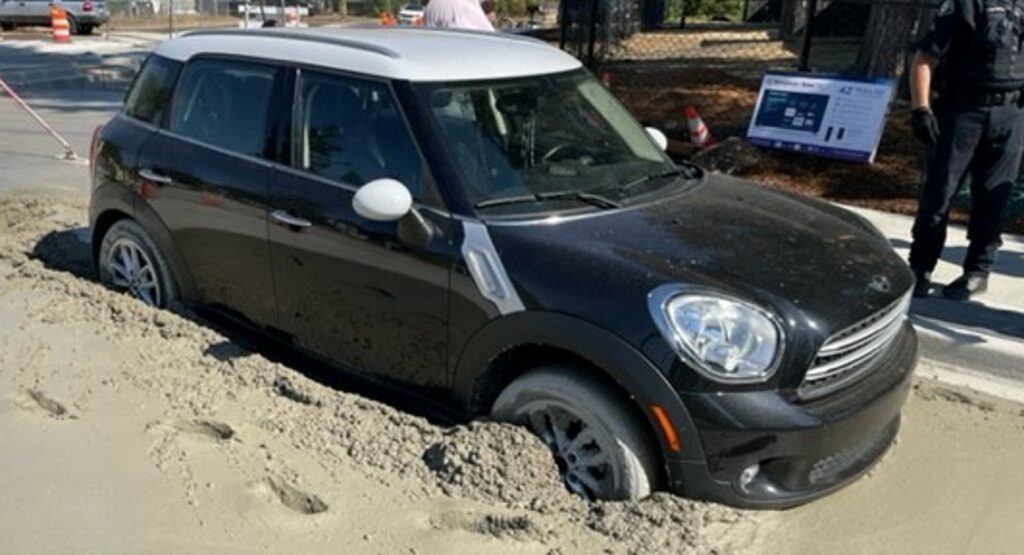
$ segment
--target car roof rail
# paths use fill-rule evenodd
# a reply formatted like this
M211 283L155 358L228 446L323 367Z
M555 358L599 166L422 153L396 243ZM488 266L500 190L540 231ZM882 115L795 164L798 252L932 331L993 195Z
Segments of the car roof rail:
M201 29L188 32L182 37L209 36L252 36L256 37L288 39L327 44L356 49L365 51L396 59L402 58L397 52L388 48L367 42L341 37L333 37L319 33L312 33L273 29Z

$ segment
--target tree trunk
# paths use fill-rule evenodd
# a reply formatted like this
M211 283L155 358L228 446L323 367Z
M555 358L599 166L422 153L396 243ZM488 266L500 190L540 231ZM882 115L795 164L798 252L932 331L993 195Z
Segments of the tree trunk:
M918 13L913 0L894 0L885 4L877 4L872 8L866 33L854 67L854 74L870 77L899 77L904 73L905 62L911 39L914 22Z
M784 40L788 40L793 39L804 25L806 17L806 12L803 0L782 0L782 4L780 22L780 33Z

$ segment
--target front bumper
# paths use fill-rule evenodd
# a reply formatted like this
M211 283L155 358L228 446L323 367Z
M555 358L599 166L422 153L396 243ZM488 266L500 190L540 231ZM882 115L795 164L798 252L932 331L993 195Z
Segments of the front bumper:
M83 13L75 16L76 20L79 24L86 24L95 26L99 26L107 23L109 19L109 15L105 12L96 12L92 13Z
M868 471L890 446L898 431L901 410L908 396L918 356L917 336L908 322L898 340L878 362L877 368L860 381L828 397L807 402L798 399L795 392L767 391L724 393L680 394L681 398L696 425L705 456L705 462L667 461L672 490L688 497L709 500L745 508L786 508L809 502L843 487Z

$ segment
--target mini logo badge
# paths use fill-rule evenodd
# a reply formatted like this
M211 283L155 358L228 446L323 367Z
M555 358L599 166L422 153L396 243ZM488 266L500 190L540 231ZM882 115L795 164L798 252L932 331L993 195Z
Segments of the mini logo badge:
M891 291L891 284L888 278L883 275L876 275L872 277L871 283L868 285L868 289L881 293L887 293Z

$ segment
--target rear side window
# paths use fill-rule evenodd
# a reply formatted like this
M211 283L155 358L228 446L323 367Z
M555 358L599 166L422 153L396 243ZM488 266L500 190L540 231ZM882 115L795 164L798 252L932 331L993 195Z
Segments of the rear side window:
M155 125L160 124L169 106L174 84L182 66L180 62L154 55L146 61L127 96L125 102L125 113L134 118Z
M263 156L267 142L267 127L268 113L276 82L282 69L268 65L230 60L200 59L189 63L185 69L175 94L169 125L171 131L186 137L241 154L258 157Z

